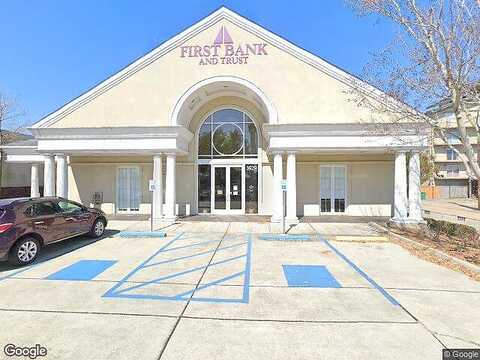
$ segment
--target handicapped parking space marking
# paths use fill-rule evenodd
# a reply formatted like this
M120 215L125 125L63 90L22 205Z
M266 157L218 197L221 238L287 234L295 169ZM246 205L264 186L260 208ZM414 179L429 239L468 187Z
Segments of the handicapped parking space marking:
M251 263L250 259L251 255L251 236L248 235L247 241L232 244L212 250L194 252L189 255L182 255L175 258L171 258L162 261L152 262L157 256L170 251L189 248L194 251L196 246L214 242L219 242L220 240L197 242L189 245L173 246L177 241L181 241L185 233L182 233L163 246L128 274L103 295L103 297L140 299L161 300L201 301L210 302L233 302L244 303L248 302L249 294L250 269ZM155 285L164 284L166 280L174 279L186 274L204 271L209 268L237 261L238 260L245 260L245 267L242 271L229 274L223 277L201 285L193 284L191 289L172 295L164 295L156 293L144 294L143 290L150 285ZM161 270L168 268L168 264L179 262L203 255L234 248L240 246L246 246L246 250L244 254L229 257L218 261L212 260L201 265L192 267L187 265L181 271L171 272L169 274L146 281L125 287L125 283L133 276L146 268L153 269L157 267ZM244 276L242 298L227 298L213 297L206 298L192 297L193 293L209 287L223 283L235 278ZM142 290L141 294L133 292L135 290Z
M340 284L324 265L282 265L285 277L289 287L302 287L325 288L342 288Z
M46 277L47 280L55 280L78 281L87 281L93 279L102 273L117 262L116 260L80 260Z

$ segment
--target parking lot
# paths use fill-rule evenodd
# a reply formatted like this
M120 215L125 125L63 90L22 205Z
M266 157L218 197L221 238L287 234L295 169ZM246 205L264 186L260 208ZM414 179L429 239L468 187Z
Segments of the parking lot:
M23 268L13 268L5 264L0 265L0 311L3 328L0 337L2 347L9 343L19 346L43 345L48 351L47 359L298 359L439 359L443 348L480 348L480 284L459 273L419 259L374 232L365 224L300 224L286 241L269 236L275 232L269 224L201 222L183 222L166 228L167 237L125 237L127 231L142 231L148 228L148 222L110 221L108 235L97 241L81 238L49 246L36 264Z

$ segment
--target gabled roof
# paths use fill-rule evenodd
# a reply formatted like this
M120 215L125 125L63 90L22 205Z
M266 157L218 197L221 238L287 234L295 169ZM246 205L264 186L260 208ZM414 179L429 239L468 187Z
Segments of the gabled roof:
M211 26L225 19L245 30L293 56L301 61L349 86L361 87L363 92L385 103L385 94L380 90L342 69L292 43L244 17L223 6L206 17L165 42L145 55L139 58L115 74L91 88L81 95L46 116L32 126L32 128L41 128L48 127L123 81L169 52L177 48L190 39ZM388 103L392 106L407 106L392 98Z

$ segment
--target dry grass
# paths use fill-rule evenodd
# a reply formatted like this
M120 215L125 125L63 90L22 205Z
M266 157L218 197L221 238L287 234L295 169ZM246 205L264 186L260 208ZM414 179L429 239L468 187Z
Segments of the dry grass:
M405 236L409 239L415 241L415 244L404 241L390 235L391 242L396 243L414 255L425 260L463 273L472 279L480 282L480 273L474 271L467 267L457 263L445 257L436 254L432 249L435 249L449 255L476 265L480 265L480 249L472 246L465 245L464 241L460 239L453 239L442 235L436 240L429 239L411 234L405 234L395 231L399 235Z

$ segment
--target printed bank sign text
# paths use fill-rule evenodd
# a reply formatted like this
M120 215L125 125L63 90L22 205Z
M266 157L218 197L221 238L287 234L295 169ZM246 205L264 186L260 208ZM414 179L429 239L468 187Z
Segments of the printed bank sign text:
M257 56L268 55L266 50L267 44L265 43L251 43L235 45L225 26L222 26L212 45L181 46L180 49L182 58L198 58L198 65L205 65L232 64L247 64L250 56Z

